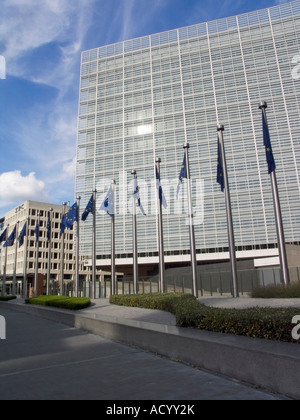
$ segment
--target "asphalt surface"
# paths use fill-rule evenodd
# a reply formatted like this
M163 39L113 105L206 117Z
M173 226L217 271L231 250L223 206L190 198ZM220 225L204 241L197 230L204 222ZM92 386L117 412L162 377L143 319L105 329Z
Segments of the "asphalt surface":
M143 401L182 401L223 400L287 400L288 398L261 390L235 380L171 360L91 334L34 316L14 311L12 303L11 309L0 308L0 314L6 318L6 340L0 340L0 400L98 400L115 402L132 401L131 405L137 406ZM124 308L111 305L104 298L93 302L93 306L84 311L96 317L99 312L108 316L136 319L151 322L175 324L173 316L164 312L134 308Z

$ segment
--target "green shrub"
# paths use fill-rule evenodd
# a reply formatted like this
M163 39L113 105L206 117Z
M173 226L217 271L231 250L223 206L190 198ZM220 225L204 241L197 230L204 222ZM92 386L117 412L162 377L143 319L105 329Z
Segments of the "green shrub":
M8 301L16 299L16 296L0 296L0 301Z
M293 341L291 334L293 326L291 322L293 317L299 313L299 310L292 308L251 308L242 310L232 309L210 308L210 313L202 319L198 326L199 329L246 336L256 338L289 342Z
M74 297L56 296L46 296L42 295L44 296L40 296L27 299L24 301L28 304L47 306L57 307L67 309L74 310L78 310L86 308L90 306L91 302L89 298L78 298Z
M287 286L282 284L278 285L270 285L265 287L261 287L254 289L251 293L251 297L254 298L266 298L264 299L273 298L300 298L300 284L298 283L296 284L291 284Z
M191 295L173 294L159 294L137 295L125 295L111 296L110 303L119 305L140 307L163 310L173 313L176 317L177 326L217 332L278 341L293 342L300 342L293 340L291 333L293 328L292 319L294 316L299 314L300 309L294 308L263 308L233 309L213 308L199 303L195 297Z
M198 328L199 324L211 313L210 308L197 302L196 297L194 300L190 300L188 303L183 301L178 304L174 313L176 317L176 322L177 326L189 328Z
M154 309L166 311L175 314L176 308L182 303L188 303L193 301L197 302L194 296L187 294L185 295L174 293L163 294L159 293L150 293L148 294L126 295L114 295L110 297L110 303L122 306L137 307L145 308L150 309Z

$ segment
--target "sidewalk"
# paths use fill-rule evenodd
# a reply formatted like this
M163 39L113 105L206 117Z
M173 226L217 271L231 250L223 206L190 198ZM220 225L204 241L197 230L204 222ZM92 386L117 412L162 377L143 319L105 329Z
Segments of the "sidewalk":
M176 319L174 315L168 312L157 310L132 307L119 306L110 304L108 299L96 299L92 300L92 304L89 308L81 310L80 313L89 316L96 317L98 316L104 318L109 319L115 322L119 321L128 320L144 322L156 324L168 325L172 326L176 326Z
M108 299L102 299L92 300L92 307L79 311L71 311L47 307L41 307L30 305L25 305L21 299L6 303L0 301L0 307L7 308L44 318L74 327L111 340L135 347L201 368L260 387L269 391L285 395L291 398L300 399L300 344L278 342L220 333L177 327L174 315L163 311L118 306L110 304ZM198 300L206 305L233 308L243 308L260 306L271 307L288 306L299 307L300 316L300 299L276 299L267 300L244 297L236 299L228 297L202 297ZM293 327L291 322L291 332Z
M131 307L119 306L110 304L108 299L94 299L92 303L91 307L80 311L81 314L90 315L94 317L97 315L107 317L116 321L125 320L123 319L165 325L176 326L176 319L174 315L164 311ZM212 296L198 298L199 303L212 307L227 308L244 309L254 307L273 307L271 308L288 307L299 308L299 316L300 314L300 299L254 299L247 296L242 296L238 298L234 298L226 296L220 296L218 297Z
M300 298L280 299L267 299L251 298L245 295L238 298L234 298L226 296L217 297L213 296L202 297L198 299L199 302L209 306L223 308L227 308L244 309L254 307L273 307L271 308L288 307L299 308L299 315L300 313Z
M157 324L171 325L176 326L176 320L174 315L164 311L131 307L119 306L110 304L108 299L94 299L92 303L91 307L80 311L80 313L93 316L98 315L109 317L115 320L123 319L146 322ZM226 296L221 296L217 297L213 296L199 297L198 301L202 304L213 307L243 309L254 307L271 307L275 308L284 307L288 307L299 308L299 316L300 314L300 299L254 299L247 296L242 296L238 298L234 298Z
M90 307L80 311L80 314L90 315L93 317L96 315L100 315L115 319L124 319L136 321L148 322L156 324L176 325L175 316L168 312L157 310L122 306L112 305L106 297L101 299L91 299L92 303ZM254 307L264 307L281 308L286 307L299 308L299 316L300 314L300 298L280 299L267 299L251 298L246 295L237 298L233 298L229 296L207 296L198 298L199 303L212 307L225 308L244 309ZM24 300L20 297L15 300L9 301L9 304L23 304Z

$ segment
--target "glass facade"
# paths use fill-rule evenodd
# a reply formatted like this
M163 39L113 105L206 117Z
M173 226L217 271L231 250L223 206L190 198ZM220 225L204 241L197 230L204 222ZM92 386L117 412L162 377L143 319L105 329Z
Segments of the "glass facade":
M78 131L76 193L82 197L81 204L84 210L94 188L97 188L97 209L101 204L113 178L116 182L116 258L130 258L132 254L132 168L137 171L141 200L148 216L138 213L138 250L141 257L155 257L158 252L157 201L154 166L156 157L161 157L161 179L168 206L163 213L165 255L185 255L190 249L187 216L186 186L184 181L177 199L176 194L178 178L184 154L183 143L189 141L197 255L228 250L225 198L217 182L217 123L225 126L224 139L232 204L235 240L238 250L273 248L277 241L270 177L268 173L263 142L261 112L258 107L261 100L268 102L267 112L281 203L286 243L300 243L300 136L299 132L300 90L300 0L268 9L170 31L82 52ZM97 211L97 258L110 258L110 217L103 212ZM88 256L92 255L92 216L80 228L80 254Z

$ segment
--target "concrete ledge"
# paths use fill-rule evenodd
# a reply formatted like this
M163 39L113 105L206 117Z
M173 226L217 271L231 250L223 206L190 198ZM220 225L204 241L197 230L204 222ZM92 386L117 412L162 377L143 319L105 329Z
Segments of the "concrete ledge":
M300 348L299 344L276 342L239 336L181 328L171 326L117 318L99 315L87 315L58 309L19 304L14 304L1 302L0 306L10 309L38 316L74 327L116 341L152 352L227 376L265 389L272 392L282 394L295 399L300 399Z

